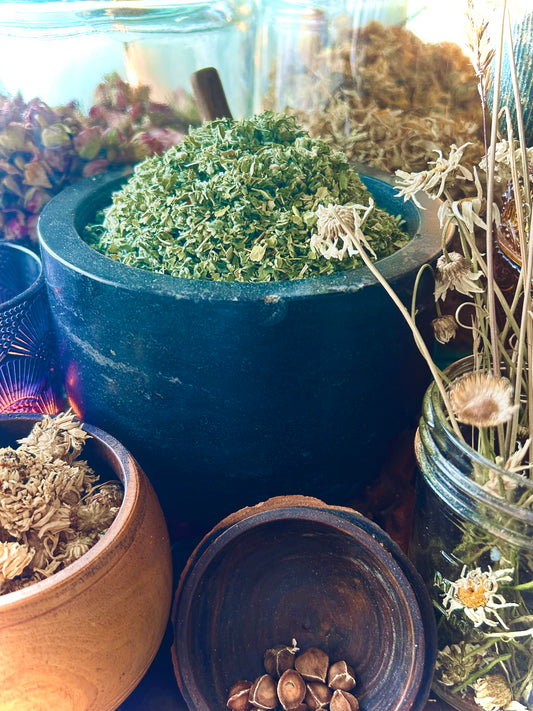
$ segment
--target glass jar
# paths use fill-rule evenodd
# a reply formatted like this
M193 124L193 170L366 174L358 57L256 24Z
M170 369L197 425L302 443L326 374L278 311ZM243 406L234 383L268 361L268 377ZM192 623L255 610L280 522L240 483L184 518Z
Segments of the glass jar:
M191 73L211 65L219 71L231 112L236 117L248 115L252 109L255 39L255 0L229 0L186 2L179 0L36 0L32 2L0 0L0 237L32 247L36 244L35 225L43 204L67 184L116 166L135 163L180 141L189 127L201 121L192 93Z
M446 151L451 144L471 143L469 150L475 158L483 156L482 114L474 71L464 49L464 1L454 0L446 4L416 0L291 0L263 0L258 19L258 71L255 88L255 110L267 108L293 113L310 131L345 152L349 158L389 172L426 170L428 160L434 160L438 150Z
M529 478L508 472L485 459L459 440L447 425L440 396L434 383L426 393L415 445L419 474L415 512L409 554L425 581L433 601L438 620L439 648L434 679L434 690L456 709L533 709L533 513L530 503L533 499L533 482ZM472 369L472 359L466 358L450 366L447 372L452 380ZM516 493L521 506L509 502L504 493L510 490Z

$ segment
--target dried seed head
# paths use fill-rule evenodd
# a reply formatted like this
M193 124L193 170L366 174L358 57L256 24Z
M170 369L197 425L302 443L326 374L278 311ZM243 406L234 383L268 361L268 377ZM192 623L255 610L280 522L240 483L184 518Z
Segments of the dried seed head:
M272 676L279 678L288 669L294 668L295 655L299 650L296 644L296 640L292 639L292 646L284 645L280 645L267 649L264 656L264 663L265 671Z
M518 406L514 406L512 401L513 391L512 385L507 378L496 376L490 373L477 372L466 374L452 383L450 390L450 400L457 419L462 423L479 427L492 427L507 421L511 418Z
M477 282L482 275L481 271L473 272L471 263L462 255L456 252L451 252L441 256L437 261L437 271L435 285L435 302L440 298L445 299L448 290L455 290L468 296L475 293L479 293L483 291L483 287Z
M354 672L352 668L344 661L339 661L331 665L328 672L328 683L329 687L335 690L340 689L345 691L349 691L355 687L356 683Z
M301 675L295 669L287 669L279 679L277 687L277 695L282 706L285 711L291 711L299 706L303 702L306 695L306 685Z
M307 692L305 698L305 702L312 711L323 708L329 704L332 696L332 692L325 683L319 682L308 682L307 687Z
M228 696L227 707L233 711L249 711L252 706L249 700L249 692L252 686L252 681L242 680L235 683L230 689Z
M325 684L329 665L329 656L322 650L315 647L310 647L301 654L296 657L295 662L295 668L302 676L307 681L321 681Z
M252 685L249 692L249 700L251 705L263 710L268 711L275 708L277 706L278 702L276 683L270 675L264 674L256 679Z
M359 704L357 698L349 692L338 689L333 692L330 704L330 711L359 711Z
M444 344L455 338L458 328L458 323L452 314L446 314L432 320L431 324L432 326L435 338L439 343Z

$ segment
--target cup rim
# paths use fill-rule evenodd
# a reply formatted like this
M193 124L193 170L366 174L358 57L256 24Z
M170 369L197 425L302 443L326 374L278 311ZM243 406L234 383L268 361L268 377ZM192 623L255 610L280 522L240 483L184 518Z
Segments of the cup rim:
M38 266L39 270L37 278L25 289L9 299L0 303L0 311L10 309L31 298L43 287L45 282L42 262L39 256L31 250L23 246L6 241L0 241L0 250L5 249L12 250L22 255L28 259L33 259Z
M132 171L128 169L112 170L85 179L67 187L46 204L39 218L38 227L39 240L44 261L52 259L88 278L129 290L144 290L174 298L192 298L199 301L262 301L274 298L305 298L341 292L349 293L377 283L369 268L363 266L326 275L299 279L262 282L246 282L181 278L126 265L101 254L82 239L80 231L96 210L110 204L112 192L118 188ZM418 270L420 264L434 260L442 249L442 237L438 214L439 201L432 200L423 194L416 194L423 210L412 201L408 201L408 209L416 219L417 224L408 243L392 254L376 262L386 279L393 281L401 279ZM361 164L354 164L353 169L368 180L391 191L391 197L403 203L407 202L394 193L395 181L394 176ZM449 229L446 240L452 235Z

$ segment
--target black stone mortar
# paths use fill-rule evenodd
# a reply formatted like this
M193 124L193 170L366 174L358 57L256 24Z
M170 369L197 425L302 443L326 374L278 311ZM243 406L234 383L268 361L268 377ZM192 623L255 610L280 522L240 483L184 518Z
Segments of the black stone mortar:
M68 399L82 419L111 433L130 449L147 473L168 516L207 526L234 510L280 494L316 495L330 504L345 503L375 478L392 442L402 430L415 426L422 396L430 378L406 324L393 302L366 267L331 275L292 281L249 283L181 279L126 266L93 250L79 235L125 180L124 174L108 173L71 185L47 204L39 221L40 246L52 313L57 331ZM437 215L438 203L420 196L424 211L398 197L392 185L367 167L360 174L379 206L403 217L412 239L404 248L376 263L408 307L419 266L436 259L442 243ZM434 309L431 279L423 279L418 302L418 325L428 335Z

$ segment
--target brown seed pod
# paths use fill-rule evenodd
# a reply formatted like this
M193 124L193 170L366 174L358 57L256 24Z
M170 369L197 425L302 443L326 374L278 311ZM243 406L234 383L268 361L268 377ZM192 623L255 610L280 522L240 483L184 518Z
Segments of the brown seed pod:
M252 681L240 680L231 687L228 696L227 707L233 711L249 711L252 706L249 700L249 692L252 686Z
M299 706L304 700L306 693L306 685L301 675L295 669L287 669L279 679L277 687L277 695L282 706L285 711L291 711Z
M294 668L295 655L299 651L296 645L296 640L292 639L292 646L284 645L277 645L266 650L264 657L264 663L265 671L272 676L279 678L288 669Z
M328 685L332 690L340 689L345 691L349 691L355 687L356 683L354 671L345 661L338 661L331 665L328 672Z
M249 692L249 700L251 705L263 710L268 711L275 708L278 704L278 700L276 687L276 683L270 675L264 674L256 679L252 685Z
M325 684L329 665L329 656L322 650L315 647L310 647L302 653L296 656L295 663L295 668L302 676L307 681L319 681Z
M359 711L359 704L357 698L352 694L343 690L337 689L333 693L330 703L330 711Z
M332 692L327 685L321 682L307 682L307 690L305 698L305 702L309 708L313 711L324 708L330 701L332 696Z

